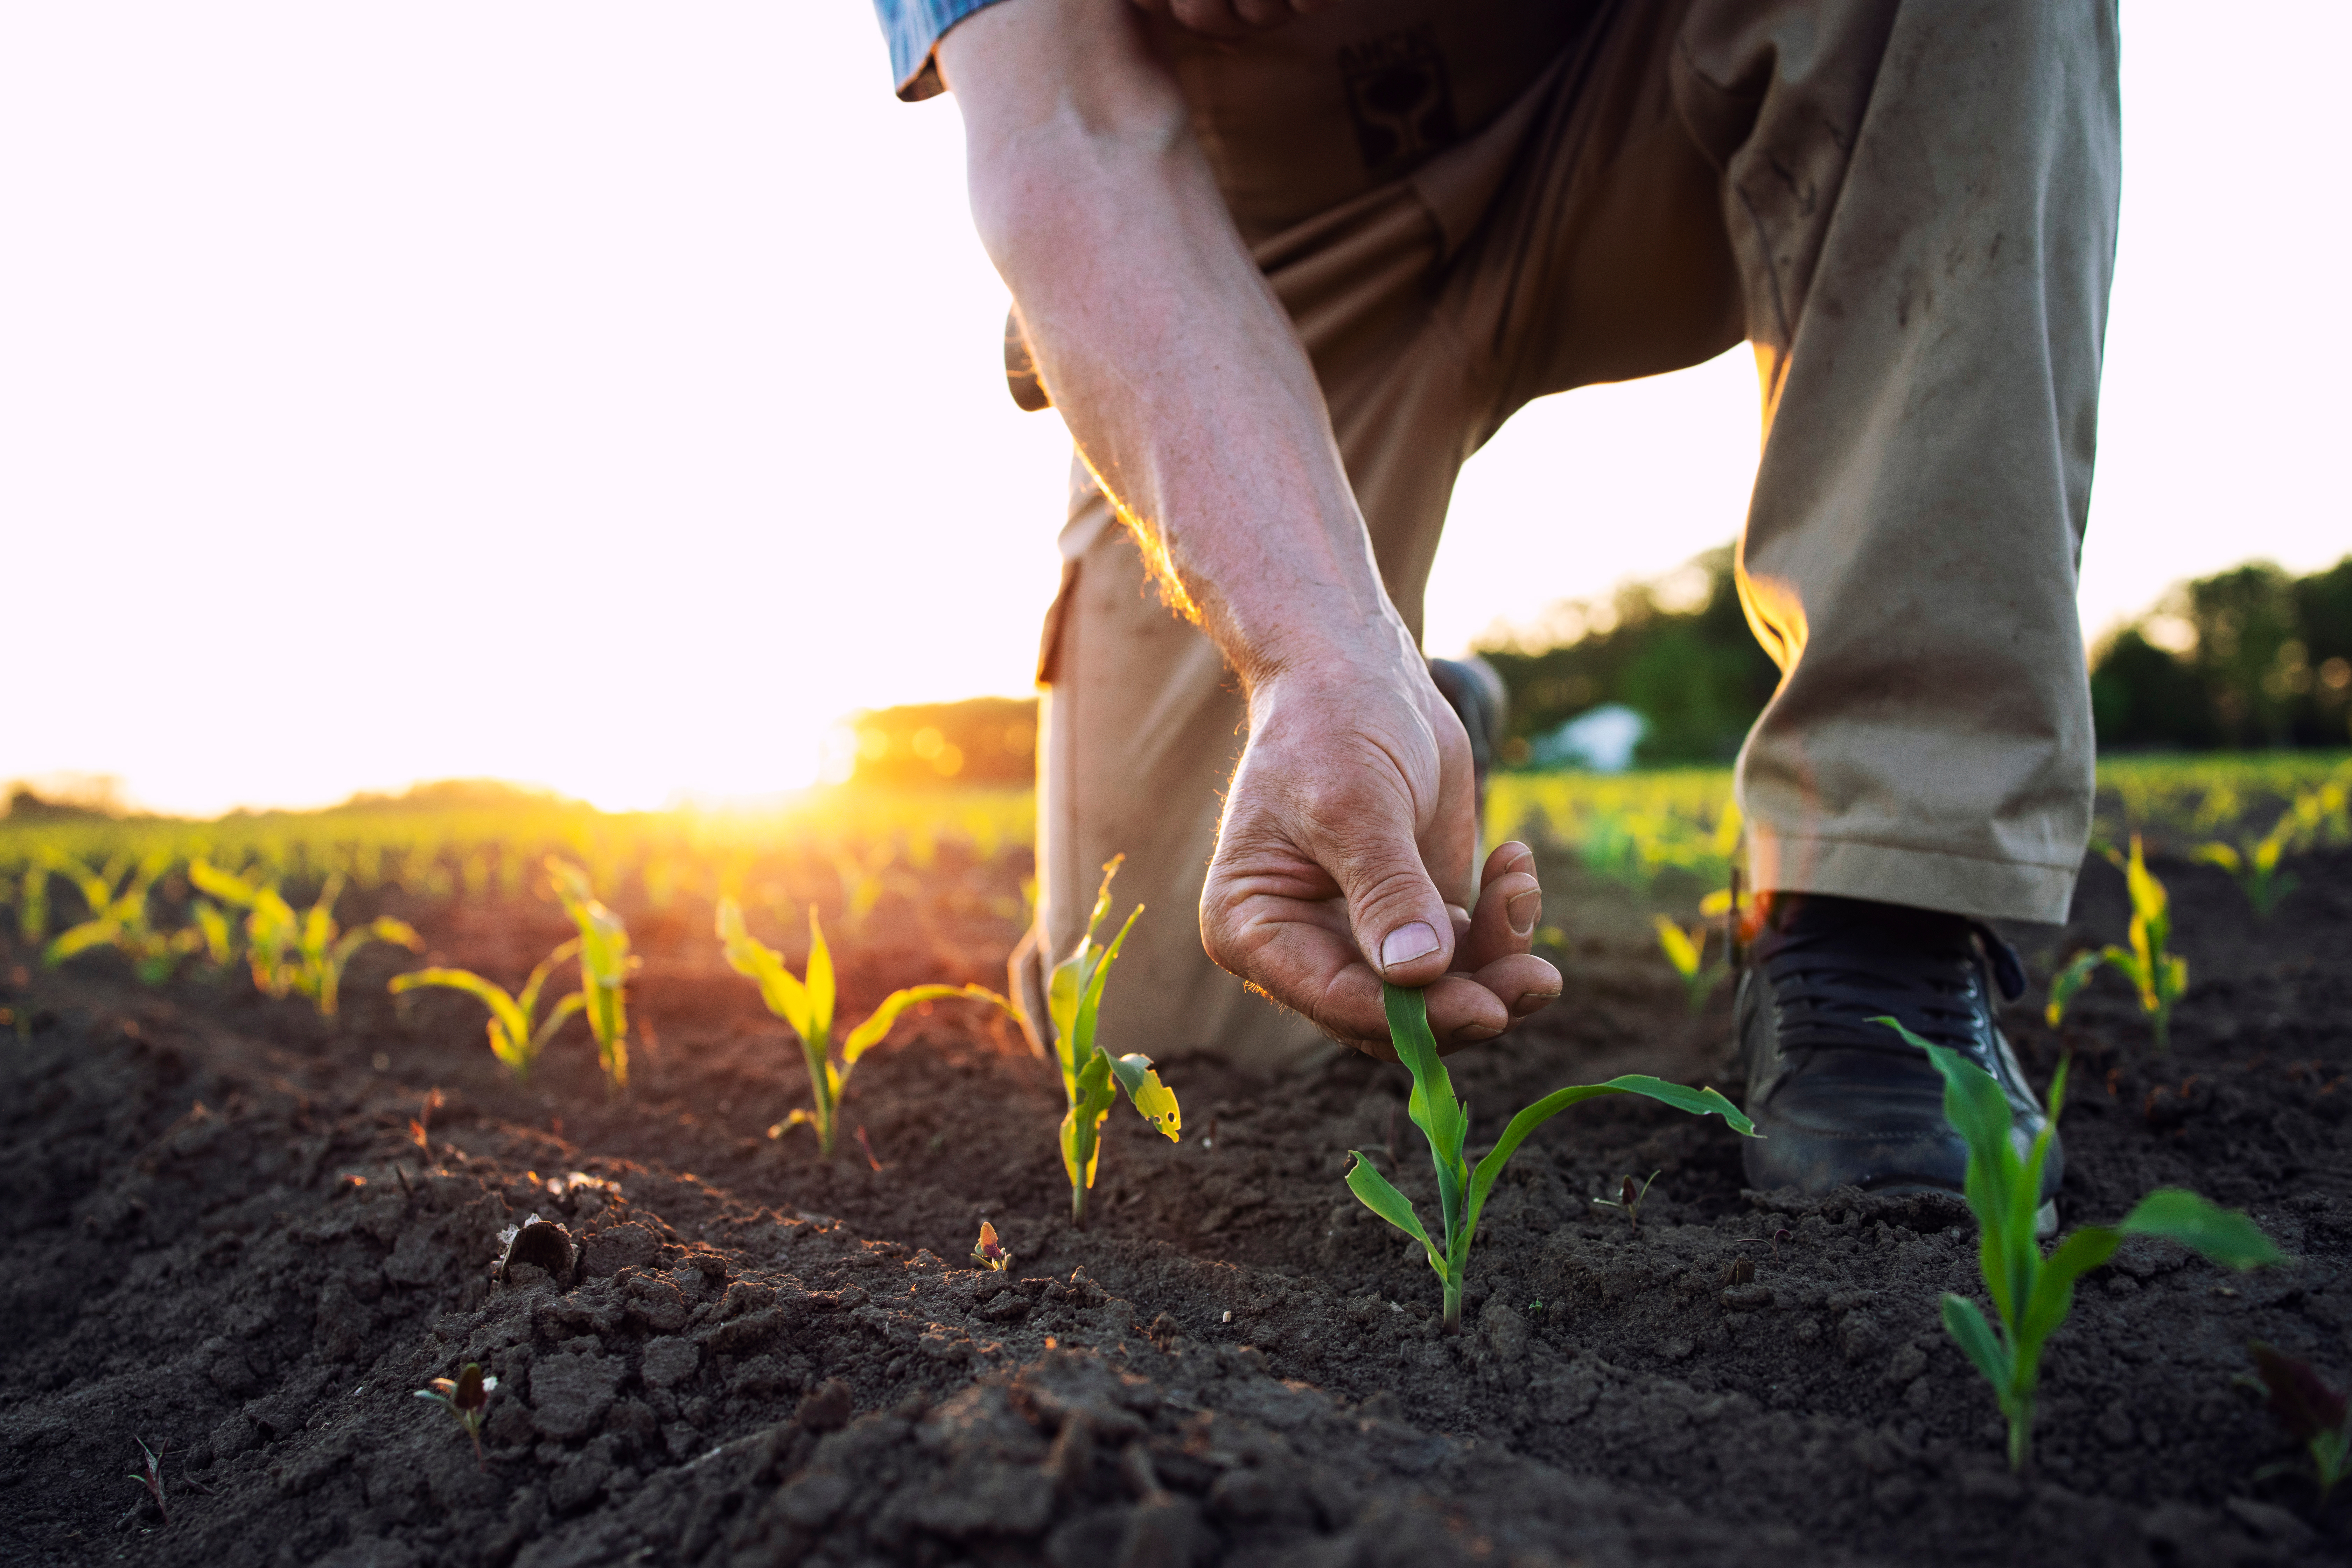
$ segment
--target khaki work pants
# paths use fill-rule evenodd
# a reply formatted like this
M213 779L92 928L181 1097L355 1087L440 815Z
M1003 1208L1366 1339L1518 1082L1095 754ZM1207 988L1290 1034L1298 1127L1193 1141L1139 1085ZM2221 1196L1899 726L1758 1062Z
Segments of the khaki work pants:
M1413 629L1459 465L1533 397L1694 365L1747 339L1759 364L1768 433L1738 553L1738 585L1752 627L1785 673L1738 763L1752 884L2023 921L2063 921L2089 826L2094 738L2075 601L2120 185L2116 13L2096 0L1707 0L1575 7L1373 3L1285 29L1274 57L1171 44L1201 136L1244 234L1310 353L1390 595ZM1246 715L1236 684L1204 636L1161 607L1133 543L1078 468L1041 663L1040 926L1014 965L1024 989L1077 941L1105 860L1124 852L1113 920L1148 904L1105 996L1102 1039L1115 1050L1200 1051L1272 1068L1313 1054L1318 1034L1213 966L1199 942L1197 905ZM1375 160L1485 112L1501 83L1512 96L1467 135L1385 182ZM1556 527L1639 527L1639 518L1583 516L1564 472Z

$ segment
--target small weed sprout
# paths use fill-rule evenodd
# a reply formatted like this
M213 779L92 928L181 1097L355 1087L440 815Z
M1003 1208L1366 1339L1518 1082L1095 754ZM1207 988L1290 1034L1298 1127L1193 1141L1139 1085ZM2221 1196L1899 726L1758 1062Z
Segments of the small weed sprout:
M311 909L298 915L275 886L225 872L200 858L190 863L189 880L228 907L246 909L249 961L257 988L276 998L297 994L312 1001L320 1016L333 1016L338 1011L341 974L360 947L373 941L421 951L423 942L406 922L383 916L343 933L331 912L344 885L341 873L330 874Z
M1104 866L1104 877L1087 927L1071 954L1053 968L1046 986L1054 1049L1069 1107L1060 1129L1060 1147L1071 1185L1072 1224L1085 1227L1088 1195L1098 1167L1101 1129L1121 1090L1127 1094L1139 1114L1173 1142L1181 1137L1181 1110L1176 1095L1161 1083L1148 1056L1139 1053L1114 1058L1096 1040L1099 1005L1107 979L1125 938L1144 910L1138 904L1107 948L1096 945L1095 933L1110 909L1110 886L1124 856L1116 856Z
M551 856L544 862L560 903L579 931L579 955L583 1010L596 1042L609 1097L626 1089L628 1068L625 999L627 978L643 962L629 953L629 936L620 918L595 899L587 873L572 864Z
M1638 1233L1638 1218L1641 1206L1660 1172L1654 1169L1650 1176L1637 1184L1633 1177L1629 1174L1622 1176L1617 1198L1597 1198L1592 1201L1595 1206L1618 1209L1625 1215L1631 1232Z
M2147 869L2140 837L2135 834L2127 859L2108 849L2108 858L2125 870L2132 910L2128 930L2129 948L2109 945L2102 950L2077 954L2051 982L2045 1019L2053 1030L2060 1025L2067 1006L2102 964L2114 968L2136 987L2142 1010L2148 1016L2158 1052L2168 1055L2170 1015L2174 1005L2189 987L2187 958L2167 951L2171 931L2167 890Z
M2257 1370L2252 1381L2267 1394L2268 1408L2291 1437L2305 1447L2320 1508L2325 1508L2335 1487L2352 1473L2352 1400L2327 1384L2309 1363L2285 1355L2265 1343L2257 1341L2248 1346ZM2302 1467L2292 1462L2266 1467L2262 1475L2290 1473Z
M778 1138L792 1126L807 1122L816 1131L822 1158L831 1159L839 1138L839 1107L852 1071L864 1053L881 1042L904 1011L922 1002L957 998L982 1000L1010 1010L1008 1000L980 985L924 984L895 991L843 1039L837 1058L833 1052L835 994L834 967L814 907L810 908L811 949L803 977L793 976L781 954L751 935L738 902L723 896L719 901L715 927L730 967L756 983L770 1011L785 1023L800 1039L810 1079L813 1107L796 1109L767 1130L770 1138Z
M1573 1104L1605 1095L1631 1092L1694 1114L1719 1114L1737 1132L1756 1137L1752 1122L1713 1089L1692 1089L1645 1075L1625 1075L1600 1085L1568 1086L1545 1097L1514 1115L1496 1144L1472 1170L1464 1154L1468 1125L1468 1110L1454 1096L1428 1023L1423 992L1386 984L1384 994L1391 1039L1414 1081L1407 1112L1429 1143L1437 1177L1441 1209L1443 1245L1430 1238L1410 1201L1381 1175L1362 1150L1355 1151L1346 1183L1365 1206L1422 1246L1444 1289L1444 1327L1457 1331L1468 1258L1482 1208L1507 1161L1536 1129Z
M473 1444L478 1471L487 1468L479 1434L486 1417L489 1394L499 1386L497 1376L485 1373L479 1363L467 1363L457 1378L436 1377L426 1389L415 1391L415 1397L439 1403L447 1409Z
M1992 1388L2009 1426L2009 1456L2012 1469L2021 1468L2030 1449L2042 1349L2071 1310L2075 1282L2083 1274L2106 1262L2127 1235L2172 1237L2215 1263L2243 1270L2284 1260L2276 1247L2242 1212L2223 1209L2184 1189L2158 1189L2147 1194L2116 1226L2080 1227L2044 1258L2035 1238L2043 1163L2063 1108L2067 1066L2062 1062L2050 1089L2047 1122L2022 1159L2016 1149L2008 1099L1993 1077L1953 1050L1931 1045L1889 1016L1875 1018L1927 1054L1945 1080L1945 1116L1969 1146L1964 1196L1980 1224L1980 1271L2000 1327L1994 1329L1973 1300L1949 1292L1942 1297L1941 1321L1953 1341Z
M971 1255L974 1260L992 1271L1004 1272L1013 1260L1012 1251L1002 1244L992 1222L982 1219L978 1238Z
M2281 873L2279 863L2300 827L2296 807L2290 805L2279 817L2270 832L2258 839L2247 839L2236 846L2218 840L2200 845L2191 853L2194 860L2217 866L2236 880L2258 920L2267 921L2282 900L2298 885L2293 873Z
M128 1478L143 1487L154 1504L162 1521L168 1525L168 1509L161 1461L162 1447L168 1446L168 1441L155 1449L150 1449L142 1439L133 1436L142 1457L142 1468L128 1474Z
M394 995L431 985L460 991L482 1002L489 1011L486 1032L494 1056L510 1070L518 1083L527 1083L539 1054L568 1018L586 1008L585 991L574 991L558 1001L543 1022L535 1022L541 992L554 967L579 952L582 943L576 937L559 945L533 969L520 994L509 994L504 988L468 971L435 966L398 976L388 984Z

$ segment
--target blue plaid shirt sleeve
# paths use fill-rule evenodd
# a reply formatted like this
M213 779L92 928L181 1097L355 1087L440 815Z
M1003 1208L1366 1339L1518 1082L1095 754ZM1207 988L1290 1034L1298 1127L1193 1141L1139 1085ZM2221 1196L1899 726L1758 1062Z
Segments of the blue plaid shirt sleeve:
M960 20L998 0L874 0L878 20L887 43L898 96L908 102L919 101L939 94L943 89L932 53L938 39Z

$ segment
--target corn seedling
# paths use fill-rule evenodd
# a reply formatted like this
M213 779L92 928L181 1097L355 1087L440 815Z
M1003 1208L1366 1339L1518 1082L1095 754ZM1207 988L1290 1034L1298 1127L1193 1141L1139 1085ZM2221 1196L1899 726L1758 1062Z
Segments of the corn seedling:
M1685 985L1688 1010L1695 1015L1704 1010L1709 994L1728 972L1727 962L1719 958L1709 963L1704 960L1709 930L1704 917L1686 930L1663 912L1654 918L1661 949Z
M1097 1173L1102 1126L1122 1090L1140 1115L1173 1142L1181 1137L1181 1110L1176 1095L1160 1081L1148 1056L1139 1053L1114 1058L1097 1041L1098 1010L1107 978L1126 937L1144 910L1139 904L1107 947L1096 945L1096 931L1110 909L1110 886L1124 856L1116 856L1103 867L1105 874L1087 927L1071 954L1053 967L1046 988L1054 1051L1069 1106L1060 1128L1060 1147L1070 1183L1073 1225L1084 1228L1089 1193Z
M226 972L236 956L236 934L224 909L210 900L200 896L190 900L190 912L193 924L174 935L193 951L202 952L215 978Z
M2343 781L2331 781L2308 790L2296 792L2292 806L2299 835L2339 845L2352 840L2352 789Z
M2170 921L2167 890L2146 868L2141 839L2135 834L2127 859L2108 849L2107 856L2125 870L2132 910L2128 930L2129 948L2112 945L2078 954L2052 979L2045 1017L2051 1027L2057 1028L2068 1005L2102 964L2114 968L2136 987L2143 1012L2149 1017L2154 1040L2159 1054L2168 1054L2170 1011L2188 987L2187 958L2168 952Z
M256 987L275 998L295 994L311 1000L320 1016L333 1016L338 1011L341 975L354 953L370 941L420 950L423 942L405 921L382 916L343 933L331 912L343 885L341 874L331 874L310 909L298 915L273 885L232 875L199 858L189 865L190 881L227 906L245 909L249 959Z
M750 934L740 906L732 898L721 898L717 907L716 930L730 967L756 983L769 1009L793 1030L800 1040L811 1082L813 1107L795 1109L767 1131L775 1139L791 1127L806 1122L816 1131L822 1158L831 1159L838 1141L840 1103L855 1065L869 1048L880 1043L907 1008L929 1001L960 998L982 1000L1010 1009L1007 1000L980 985L922 984L892 993L843 1038L837 1057L833 1050L835 992L833 963L814 906L810 910L811 948L803 977L793 976L782 955Z
M47 885L52 868L46 858L37 858L21 873L16 906L18 936L28 946L41 942L47 932L48 920Z
M578 952L584 1012L596 1042L609 1095L626 1089L628 1067L625 1002L626 979L642 963L629 953L629 938L622 920L594 898L588 875L577 866L551 856L544 862L561 904L580 932Z
M496 1376L485 1373L478 1363L468 1362L461 1369L457 1378L436 1377L427 1389L415 1391L415 1397L440 1403L446 1408L473 1443L478 1470L486 1467L479 1434L486 1416L488 1396L499 1386Z
M153 1502L163 1522L168 1525L168 1510L163 1477L161 1463L161 1448L150 1449L142 1440L133 1436L142 1457L142 1468L128 1474L128 1478L143 1487Z
M2198 846L2191 858L2219 867L2237 881L2258 920L2268 920L2279 903L2298 883L2294 874L2280 872L2281 859L2299 827L2295 810L2292 806L2282 814L2269 833L2257 839L2250 838L2236 846L2217 840Z
M972 1255L974 1260L992 1271L1003 1272L1008 1269L1013 1256L1002 1243L992 1223L983 1218Z
M1969 1147L1964 1196L1980 1224L1980 1271L2000 1325L1996 1331L1972 1299L1948 1293L1942 1297L1942 1324L1962 1352L1990 1385L2008 1425L2011 1468L2021 1468L2029 1454L2042 1350L2071 1310L2075 1282L2084 1273L2105 1263L2127 1235L2166 1237L2182 1243L2213 1262L2242 1270L2283 1261L2277 1247L2242 1212L2221 1208L2186 1189L2158 1189L2143 1197L2117 1226L2077 1228L2045 1258L2035 1237L2043 1165L2063 1108L2067 1066L2063 1061L2052 1084L2046 1124L2021 1158L2015 1144L2009 1100L1995 1079L1957 1052L1924 1041L1891 1016L1875 1018L1927 1054L1946 1082L1944 1115Z
M1435 1168L1442 1216L1442 1244L1429 1237L1411 1202L1377 1172L1363 1151L1356 1151L1345 1181L1370 1210L1421 1245L1443 1286L1444 1327L1458 1330L1467 1261L1483 1206L1507 1161L1538 1127L1574 1104L1601 1096L1625 1093L1639 1095L1696 1115L1717 1114L1742 1135L1756 1136L1752 1122L1712 1088L1694 1089L1644 1075L1624 1075L1602 1084L1562 1087L1513 1116L1499 1140L1473 1170L1465 1160L1468 1109L1455 1098L1428 1023L1423 992L1386 984L1383 991L1392 1042L1414 1080L1407 1112L1428 1142Z
M105 946L116 947L131 959L140 983L155 986L165 981L198 940L193 932L167 934L153 928L149 919L149 894L152 884L171 864L168 854L152 853L133 867L119 858L95 873L69 868L68 873L79 886L89 910L89 917L58 935L45 949L44 963L53 969L80 952Z
M2335 1487L2352 1472L2352 1404L2345 1394L2329 1386L2308 1363L2285 1355L2266 1344L2256 1341L2249 1348L2256 1367L2253 1381L2267 1395L2268 1408L2291 1437L2305 1447L2320 1504L2324 1509ZM2288 1473L2301 1467L2291 1463L2266 1467L2262 1475Z
M1650 1176L1637 1184L1630 1174L1622 1176L1617 1198L1597 1198L1592 1200L1595 1206L1617 1209L1625 1215L1631 1231L1637 1234L1639 1211L1659 1172L1654 1170Z
M467 970L432 967L394 977L388 987L396 995L422 987L437 986L459 991L479 999L490 1011L486 1030L492 1053L511 1071L518 1082L527 1082L539 1053L570 1016L585 1009L585 992L574 991L557 1002L543 1023L535 1021L541 994L554 967L579 952L582 943L576 937L558 945L530 973L520 994L509 994L504 988Z

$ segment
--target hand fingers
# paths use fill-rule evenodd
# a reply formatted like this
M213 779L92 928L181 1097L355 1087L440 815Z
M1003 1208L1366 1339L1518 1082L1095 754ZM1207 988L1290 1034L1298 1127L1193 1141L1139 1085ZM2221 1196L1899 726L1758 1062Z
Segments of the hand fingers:
M1542 910L1542 892L1534 873L1534 857L1525 845L1511 841L1496 847L1487 860L1479 897L1465 932L1457 942L1454 965L1456 971L1475 973L1504 956L1529 952Z

